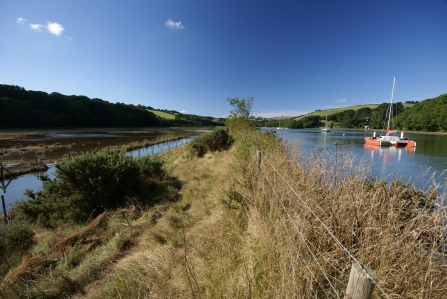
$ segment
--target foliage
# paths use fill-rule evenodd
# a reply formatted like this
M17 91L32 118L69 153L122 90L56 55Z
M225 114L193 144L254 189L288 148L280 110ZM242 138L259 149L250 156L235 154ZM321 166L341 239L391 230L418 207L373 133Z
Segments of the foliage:
M83 155L75 159L56 164L55 180L48 180L43 183L43 190L34 194L28 194L29 200L18 203L14 210L32 221L36 221L45 226L55 227L61 220L75 223L82 223L106 210L114 209L124 206L130 198L134 198L142 202L152 202L156 194L168 189L169 181L163 169L163 161L157 156L147 156L134 158L122 151L108 153L98 152Z
M254 98L252 97L248 97L245 99L240 99L238 97L234 98L227 98L227 100L234 109L230 111L230 117L235 118L242 119L246 119L250 117L251 115L251 109L253 104Z
M68 96L54 92L50 94L38 91L28 91L18 86L0 84L0 128L39 127L141 127L178 126L218 125L223 123L223 119L217 120L211 117L194 116L194 120L186 118L178 118L174 115L178 111L156 110L148 106L119 103L114 104L97 98L91 99L85 96ZM167 115L172 115L171 119L166 119Z
M412 130L432 132L439 131L447 131L447 94L443 94L435 98L422 101L416 104L410 109L403 112L398 118L398 122L402 127L403 129Z
M290 128L299 128L297 129L310 128L317 127L321 125L320 118L319 116L308 116L298 120L294 119L291 119L286 122L284 126Z
M254 99L253 97L248 97L243 99L235 98L227 98L227 100L234 109L230 111L230 115L227 118L225 123L231 132L235 128L239 129L247 128L251 129L255 127L257 122L255 120L252 116L252 111L251 111Z
M233 137L229 134L227 130L223 128L217 128L210 132L195 139L189 144L190 150L190 154L193 156L202 157L209 151L213 152L225 150L231 146L234 141Z

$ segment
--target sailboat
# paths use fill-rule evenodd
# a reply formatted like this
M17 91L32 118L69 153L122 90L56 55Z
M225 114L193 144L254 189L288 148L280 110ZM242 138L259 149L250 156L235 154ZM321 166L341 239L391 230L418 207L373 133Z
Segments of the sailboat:
M323 134L324 133L329 132L331 132L330 128L328 127L327 116L326 114L325 128L322 129Z
M392 92L391 99L387 115L385 121L387 124L386 135L382 135L376 138L376 132L374 132L373 136L365 138L365 145L378 146L383 146L406 147L416 147L416 142L407 138L403 136L403 132L401 132L400 137L393 134L398 132L392 125L393 109L393 101L395 88L396 78L394 77Z
M280 122L280 119L279 122L279 127L278 125L277 129L282 129Z

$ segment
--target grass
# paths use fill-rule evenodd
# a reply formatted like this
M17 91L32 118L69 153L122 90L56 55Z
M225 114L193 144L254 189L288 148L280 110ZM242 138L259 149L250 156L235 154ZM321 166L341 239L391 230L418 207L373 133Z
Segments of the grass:
M160 117L167 119L175 119L175 115L161 111L155 110L147 110L149 111Z
M445 216L445 209L433 210L430 205L438 198L434 193L411 189L406 183L377 181L370 177L368 167L362 164L354 164L354 159L342 150L332 149L303 154L298 144L284 144L272 134L244 131L229 150L205 154L204 158L190 157L187 145L162 153L169 174L178 178L182 186L178 198L146 208L136 206L111 212L105 222L94 230L81 227L50 232L36 229L34 250L55 261L50 271L40 273L40 278L24 281L23 288L16 286L16 292L3 288L2 295L11 298L18 298L17 293L30 298L44 297L103 298L335 298L344 296L352 261L307 208L312 209L347 249L363 264L376 271L379 284L391 298L443 298L447 283L446 254L441 250L445 240L445 231L438 220ZM66 248L65 255L56 250L67 231L73 234L89 231L93 234L81 240L101 240L94 246L81 242ZM372 298L385 298L376 288ZM260 160L254 146L264 153Z

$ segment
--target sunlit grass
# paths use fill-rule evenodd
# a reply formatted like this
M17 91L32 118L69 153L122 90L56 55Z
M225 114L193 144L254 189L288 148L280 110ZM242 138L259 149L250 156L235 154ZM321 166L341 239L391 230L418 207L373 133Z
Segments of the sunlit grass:
M175 115L165 112L161 111L153 110L147 110L149 111L160 117L167 119L175 119Z

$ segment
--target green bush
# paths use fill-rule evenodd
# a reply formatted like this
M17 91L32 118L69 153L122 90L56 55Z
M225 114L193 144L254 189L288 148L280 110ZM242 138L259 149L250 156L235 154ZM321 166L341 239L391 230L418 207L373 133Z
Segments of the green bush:
M208 151L214 152L228 149L234 142L234 138L228 133L226 129L222 128L217 128L211 132L195 139L190 143L190 153L194 156L203 157L206 153Z
M115 152L107 153L98 152L81 156L79 158L56 164L55 179L51 180L46 179L43 184L43 190L35 194L28 192L29 200L18 203L15 208L17 214L24 216L32 221L36 221L45 226L54 227L61 221L69 221L73 223L82 223L107 210L114 209L124 206L129 199L136 199L141 202L150 202L155 197L155 193L163 192L168 189L172 181L168 179L163 169L164 162L158 157L147 156L136 158L122 152Z
M29 224L22 221L13 220L6 225L0 227L0 276L4 275L12 268L16 266L20 263L22 256L33 244L34 231L31 229Z

